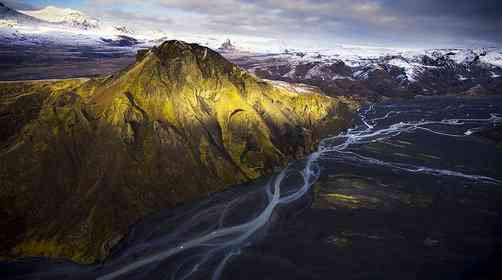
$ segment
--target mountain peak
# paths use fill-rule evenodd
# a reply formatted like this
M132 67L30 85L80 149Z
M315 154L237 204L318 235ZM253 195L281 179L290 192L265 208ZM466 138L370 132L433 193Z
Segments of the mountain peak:
M175 59L186 56L191 55L203 59L207 58L209 54L209 56L220 56L218 53L206 47L199 45L195 43L188 43L183 41L177 40L168 40L163 43L157 48L155 50L156 54L161 58L167 60Z
M67 8L62 8L54 6L47 6L44 8L39 10L27 11L23 11L23 13L42 20L53 23L58 23L63 22L68 24L74 27L85 29L94 29L99 27L99 21L86 15L86 14L80 11Z
M193 71L193 67L197 68L202 72L205 77L217 74L229 73L238 68L238 67L227 60L217 52L209 48L193 43L187 43L183 41L175 40L164 41L159 47L153 49L153 53L160 59L161 63L168 66L172 69L176 69L180 72ZM191 74L187 72L186 74Z
M235 51L237 49L232 43L229 38L220 46L219 50L222 51L229 51L227 52Z
M228 87L231 83L237 88L246 80L253 83L257 82L248 75L240 68L227 60L218 53L206 47L177 40L170 40L163 43L159 46L139 51L136 58L136 63L124 70L114 75L113 79L104 81L104 85L100 85L95 96L95 100L111 101L111 96L120 96L125 90L136 96L144 96L169 94L176 88L185 88L188 92L195 88L206 90L210 88L215 91L224 81Z

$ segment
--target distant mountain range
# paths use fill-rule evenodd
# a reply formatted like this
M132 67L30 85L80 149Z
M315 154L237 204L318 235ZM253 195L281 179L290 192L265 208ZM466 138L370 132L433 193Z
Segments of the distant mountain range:
M318 86L326 93L330 95L347 95L378 100L382 98L403 97L411 97L419 95L475 95L502 94L502 50L497 48L457 49L436 49L421 51L412 51L387 49L338 47L329 50L297 51L289 51L279 54L257 55L253 54L243 55L229 55L233 61L261 78L308 84Z
M502 49L494 47L488 48L413 50L360 46L337 45L327 49L298 49L263 38L237 37L231 41L222 36L168 33L169 31L142 32L120 25L106 24L79 11L50 6L37 11L17 11L0 4L0 44L45 46L50 45L87 46L95 48L116 48L131 52L161 44L166 40L177 39L200 44L216 50L235 63L262 78L314 85L331 95L347 95L378 99L384 97L407 97L419 95L435 95L454 94L479 95L500 93L502 86Z

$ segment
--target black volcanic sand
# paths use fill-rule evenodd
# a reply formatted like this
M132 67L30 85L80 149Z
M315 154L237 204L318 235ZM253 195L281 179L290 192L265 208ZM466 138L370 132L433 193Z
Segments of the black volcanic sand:
M230 262L222 279L495 279L502 279L502 184L477 182L451 176L435 176L405 173L388 167L360 166L327 159L320 162L323 168L322 176L310 195L311 207L298 211L282 212L265 240L244 251L243 255ZM477 136L458 138L447 137L426 132L416 132L412 134L403 134L384 143L372 143L351 148L353 152L392 162L404 162L453 170L464 170L468 174L482 174L501 179L502 150L493 142ZM483 104L490 103L489 107L500 114L500 98L493 103L487 99L455 101L471 103L473 107L465 108L465 115L474 118L489 117ZM419 101L426 105L437 100ZM483 134L497 134L492 130ZM452 108L464 108L456 104Z
M497 279L497 275L501 276L501 244L502 224L500 206L502 191L499 186L439 186L427 180L416 181L412 189L403 186L402 178L396 177L380 182L347 172L343 175L326 178L316 186L317 192L313 207L299 213L285 216L273 229L272 233L262 242L246 250L227 267L223 279L436 279ZM483 191L476 191L475 187L482 187Z
M502 124L499 124L492 126L474 133L476 135L485 138L494 142L497 143L499 148L502 148Z

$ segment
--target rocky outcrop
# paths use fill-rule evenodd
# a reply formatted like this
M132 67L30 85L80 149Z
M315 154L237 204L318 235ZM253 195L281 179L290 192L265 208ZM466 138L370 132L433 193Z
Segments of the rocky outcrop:
M237 48L233 45L229 39L228 39L219 47L218 51L223 52L232 52L237 50Z
M497 122L492 125L492 126L480 129L471 133L474 135L489 140L493 142L497 145L498 148L502 148L502 124L501 122Z
M336 133L350 125L351 111L357 105L348 99L328 97L317 91L292 91L258 79L207 48L178 41L169 41L137 56L137 62L119 73L89 80L0 84L0 123L2 127L0 161L0 225L3 230L0 249L4 257L35 256L63 257L86 263L104 258L127 231L128 226L149 213L202 197L271 172L276 168L313 150L322 135Z

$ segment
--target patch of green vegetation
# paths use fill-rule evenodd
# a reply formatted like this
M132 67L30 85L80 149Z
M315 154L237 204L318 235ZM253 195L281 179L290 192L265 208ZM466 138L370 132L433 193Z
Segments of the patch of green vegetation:
M412 145L414 144L408 141L401 140L397 140L396 142L406 145Z
M401 153L394 153L395 156L407 158L413 158L413 156L407 154Z
M335 245L337 247L342 248L346 248L351 246L352 245L352 241L349 239L345 237L337 236L331 236L327 239L327 243Z
M419 156L422 158L432 160L441 160L441 158L440 157L428 154L420 154Z
M361 201L353 196L346 195L334 193L331 193L326 195L326 196L330 201L331 199L333 200L350 203L351 204L359 204L360 202Z
M347 99L327 97L316 92L300 94L277 88L252 76L209 49L195 45L172 41L140 55L137 63L116 74L87 80L71 80L56 82L35 82L0 85L0 114L15 112L8 121L1 119L0 125L12 127L2 138L0 156L0 199L13 198L9 211L0 211L0 219L12 217L13 213L23 218L27 226L9 234L11 242L0 254L12 256L40 255L66 258L85 263L103 259L132 223L144 216L155 211L199 198L271 172L277 167L312 150L323 134L347 128L350 124L351 110L358 105Z

